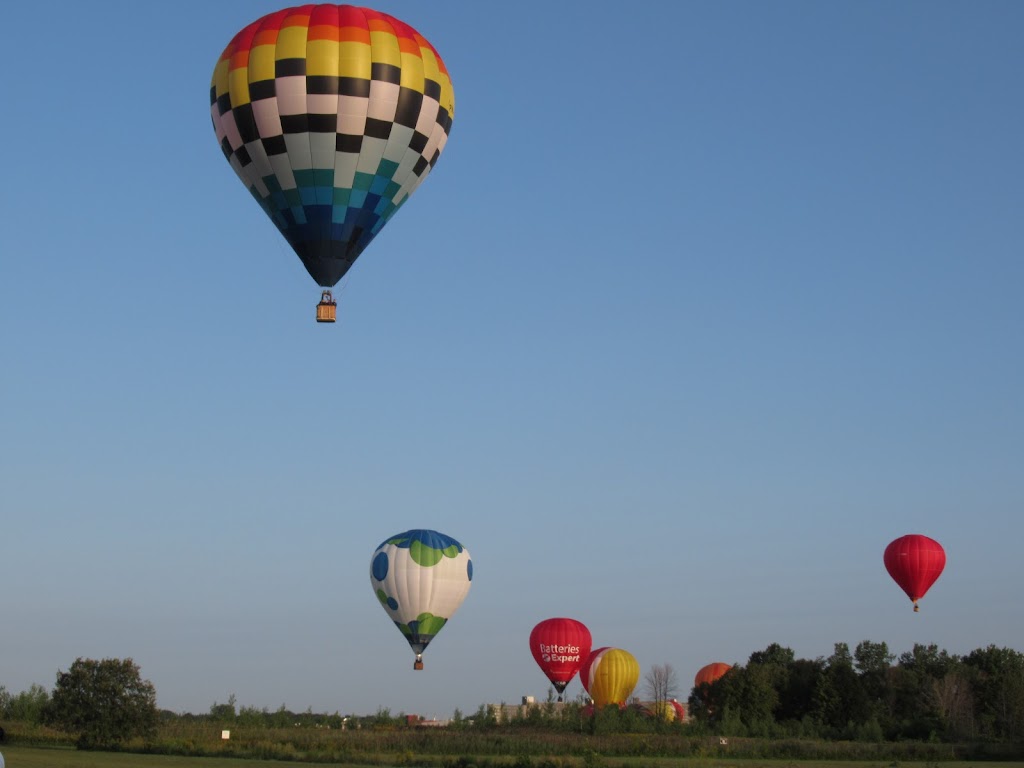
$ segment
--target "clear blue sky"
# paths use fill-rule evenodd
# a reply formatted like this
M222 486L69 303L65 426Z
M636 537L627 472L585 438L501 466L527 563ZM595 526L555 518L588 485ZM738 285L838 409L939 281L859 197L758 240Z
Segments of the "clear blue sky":
M411 23L435 45L451 71L457 102L452 137L436 169L344 280L335 327L312 322L319 290L223 160L210 123L207 88L216 58L238 28L281 5L267 0L15 5L6 10L0 292L0 683L13 692L53 682L78 657L133 657L168 710L202 712L233 694L243 706L366 713L382 708L437 717L548 691L526 645L536 621L565 614L587 623L597 644L629 649L642 665L672 664L686 694L695 671L710 661L740 662L775 641L808 658L830 655L834 642L884 641L898 654L922 641L958 654L991 644L1023 650L1024 254L1024 5L1017 2L849 2L509 3L380 1L375 7ZM386 536L414 527L435 528L459 539L474 556L474 588L414 674L411 653L369 589L369 555ZM884 545L904 533L926 533L945 545L950 563L917 614L881 566Z

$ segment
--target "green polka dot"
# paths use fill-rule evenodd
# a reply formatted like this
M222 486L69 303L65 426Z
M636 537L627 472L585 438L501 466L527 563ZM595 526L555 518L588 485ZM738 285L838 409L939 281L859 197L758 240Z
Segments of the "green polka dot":
M417 616L419 633L423 635L436 635L443 627L447 621L447 619L428 613L423 613Z
M414 562L423 567L431 567L437 564L441 559L443 555L442 551L425 545L418 541L413 541L409 548L410 556Z

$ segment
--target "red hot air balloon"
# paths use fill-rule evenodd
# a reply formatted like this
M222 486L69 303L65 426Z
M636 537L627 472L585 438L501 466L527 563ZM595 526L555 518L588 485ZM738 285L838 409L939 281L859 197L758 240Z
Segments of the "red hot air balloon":
M592 642L591 634L585 624L570 618L551 618L540 622L532 630L530 636L530 649L535 660L558 692L558 701L562 700L561 695L590 654Z
M906 593L913 603L915 612L920 611L917 603L927 592L943 571L946 561L946 556L941 544L925 535L904 535L891 542L886 548L884 554L884 564L889 574Z

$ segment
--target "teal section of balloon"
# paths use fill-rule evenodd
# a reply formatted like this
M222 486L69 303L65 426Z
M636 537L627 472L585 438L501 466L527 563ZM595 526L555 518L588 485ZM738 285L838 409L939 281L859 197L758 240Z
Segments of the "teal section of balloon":
M373 553L370 566L371 585L381 605L416 653L420 653L447 623L463 601L471 585L473 567L469 551L453 537L427 529L415 529L388 538Z

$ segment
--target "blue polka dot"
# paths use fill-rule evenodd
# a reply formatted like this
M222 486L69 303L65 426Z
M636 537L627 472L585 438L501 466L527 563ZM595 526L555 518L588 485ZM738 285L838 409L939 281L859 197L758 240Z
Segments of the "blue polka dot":
M378 581L383 581L387 576L389 568L389 559L387 553L382 551L377 554L374 559L372 565L372 576Z
M468 580L472 582L473 574L473 567L472 560L467 561L467 572Z
M394 597L389 597L387 601L388 608L393 611L398 609L399 605L397 601Z

